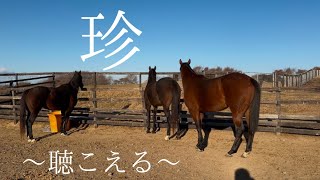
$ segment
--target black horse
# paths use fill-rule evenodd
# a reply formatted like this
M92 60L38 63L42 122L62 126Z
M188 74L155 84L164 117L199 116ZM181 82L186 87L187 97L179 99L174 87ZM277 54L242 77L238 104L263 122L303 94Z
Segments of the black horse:
M25 126L27 126L27 136L29 142L34 142L32 130L32 126L41 109L44 108L51 110L61 110L62 117L61 126L61 133L67 135L65 128L70 115L72 111L77 103L77 95L79 87L83 90L87 90L82 86L84 86L82 80L81 71L75 71L74 75L69 83L60 86L56 88L51 88L40 86L29 89L24 92L21 98L20 103L20 134L22 138L25 133ZM27 119L25 117L27 111Z
M178 83L173 79L168 77L160 79L159 81L156 81L156 67L153 68L149 67L149 71L148 82L144 92L145 106L147 113L147 133L150 133L150 110L152 105L154 108L153 122L153 126L152 133L156 133L156 115L158 106L163 106L163 109L166 116L168 125L167 130L167 135L164 140L168 140L176 135L178 139L180 137L176 134L179 132L179 113L180 103L181 89ZM178 129L176 133L175 132L171 138L170 135L170 128L171 124L173 127L173 132L175 127L178 127ZM171 104L171 114L169 108Z

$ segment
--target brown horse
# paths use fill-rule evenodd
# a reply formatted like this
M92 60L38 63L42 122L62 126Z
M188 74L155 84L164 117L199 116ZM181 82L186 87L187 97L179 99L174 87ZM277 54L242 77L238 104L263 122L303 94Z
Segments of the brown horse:
M195 146L202 152L206 146L207 148L208 138L211 128L202 126L202 121L205 112L214 112L223 110L229 107L232 113L232 117L236 132L235 133L235 140L231 149L226 155L231 157L233 153L236 153L242 141L242 135L243 133L246 140L246 149L242 156L247 157L252 150L252 146L254 135L258 125L260 105L260 96L261 92L260 87L256 80L244 74L238 73L232 73L218 78L210 79L195 73L190 66L191 60L184 64L180 59L180 69L184 92L184 97L185 103L192 117L195 122L198 134L198 144ZM243 126L242 118L245 114L247 127ZM204 131L204 138L202 135L201 127Z
M65 135L67 135L65 128L70 115L74 107L77 103L77 95L79 87L84 91L82 79L81 72L75 72L73 77L69 83L60 86L56 88L51 88L40 86L29 89L24 92L21 98L20 103L20 132L21 138L25 133L25 126L27 126L27 136L29 142L34 142L32 130L32 125L41 109L44 108L52 110L61 110L62 117L61 126L61 132ZM27 113L27 117L25 120L26 111Z
M156 133L156 115L158 106L162 106L165 114L167 118L167 135L164 140L168 140L177 135L177 138L180 138L177 134L179 130L179 109L180 103L181 89L179 85L176 81L169 77L163 78L156 82L156 67L153 68L149 67L149 71L148 82L144 92L145 106L147 113L147 133L150 133L150 114L151 106L154 106L153 125L152 133ZM171 123L174 130L177 125L178 129L176 133L175 132L171 138L170 136L170 129ZM171 104L171 114L169 108Z

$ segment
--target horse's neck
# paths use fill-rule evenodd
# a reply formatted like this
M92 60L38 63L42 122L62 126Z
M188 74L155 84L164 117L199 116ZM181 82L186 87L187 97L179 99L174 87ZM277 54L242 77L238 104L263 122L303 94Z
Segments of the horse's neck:
M71 87L74 91L78 92L79 86L78 84L73 81L73 79L69 82L69 86L71 86Z
M156 83L156 77L151 77L153 78L148 78L148 83L146 84L152 84Z
M201 76L190 70L186 70L186 69L182 71L181 72L182 81L186 80L189 81L191 79L198 78L202 77Z

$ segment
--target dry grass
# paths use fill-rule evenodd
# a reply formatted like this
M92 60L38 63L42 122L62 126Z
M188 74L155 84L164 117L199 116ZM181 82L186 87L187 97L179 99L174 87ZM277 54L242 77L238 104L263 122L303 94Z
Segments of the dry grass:
M113 109L121 109L138 110L142 110L143 108L141 97L141 90L137 84L126 84L124 85L118 85L98 86L97 94L97 98L106 98L107 100L100 101L100 99L97 104L98 108ZM320 78L316 78L315 80L309 83L302 88L294 90L290 90L282 89L280 94L281 100L320 100ZM283 104L281 107L281 114L308 115L313 115L320 116L320 104L295 104L287 105ZM276 92L267 91L263 90L261 97L261 102L276 102ZM263 114L276 114L277 112L275 104L271 105L262 104L260 111ZM89 90L85 92L80 92L79 97L93 98L93 92ZM93 107L93 102L85 102L83 101L78 104L79 107ZM263 88L268 88L272 87L272 83L263 83ZM184 104L183 109L185 110L187 109ZM142 88L144 90L145 83ZM182 88L181 82L179 82L179 83ZM93 87L88 87L89 89ZM182 95L183 98L183 92Z

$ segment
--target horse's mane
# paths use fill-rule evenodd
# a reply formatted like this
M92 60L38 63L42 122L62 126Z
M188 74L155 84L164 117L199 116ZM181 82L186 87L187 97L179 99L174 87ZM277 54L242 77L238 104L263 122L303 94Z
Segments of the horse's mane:
M152 70L149 70L148 77L148 83L153 82L151 81L156 81L156 73L157 75L156 71L155 74L149 72ZM154 68L153 70L155 71Z
M77 81L79 77L79 75L76 71L73 76L69 82L69 83L74 89L78 89L79 87L78 81Z
M196 73L191 67L190 64L186 63L184 63L188 68L189 71L191 71L192 75L203 78L206 78L207 79L204 75Z

